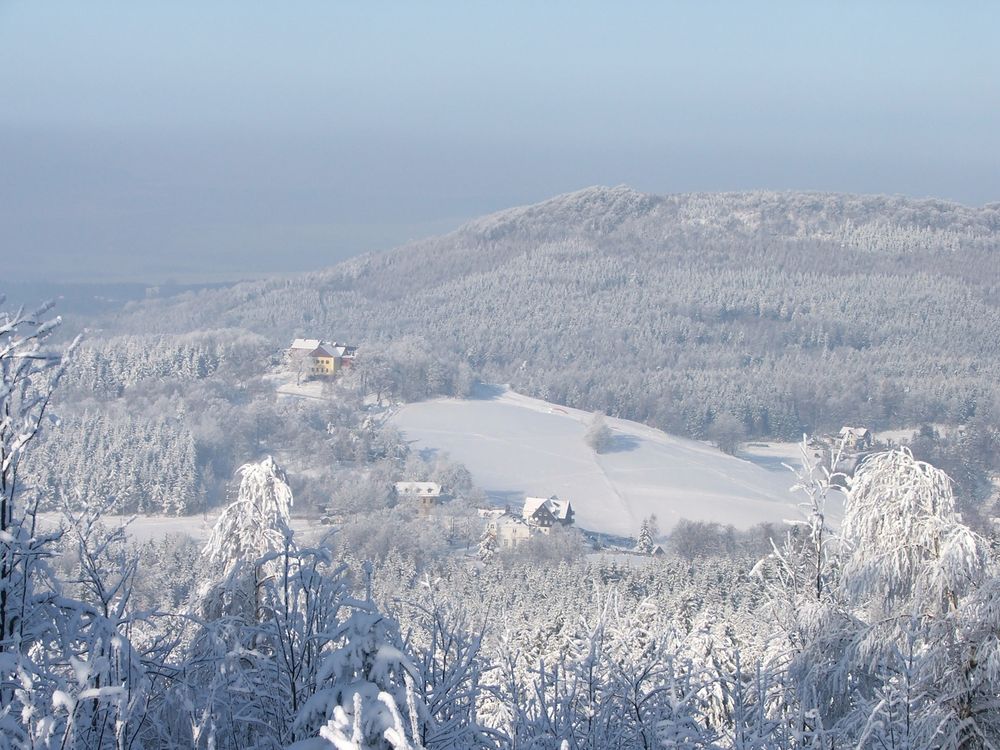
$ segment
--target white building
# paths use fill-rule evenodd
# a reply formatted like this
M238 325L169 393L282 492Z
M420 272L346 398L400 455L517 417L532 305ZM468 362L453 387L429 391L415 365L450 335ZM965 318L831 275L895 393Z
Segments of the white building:
M443 500L443 493L441 485L433 482L419 481L402 481L394 483L394 488L397 499L402 500L413 500L419 503L422 510L427 512Z
M521 519L510 515L504 514L488 520L487 527L491 529L497 538L497 546L501 549L511 549L531 538L533 531L529 525Z

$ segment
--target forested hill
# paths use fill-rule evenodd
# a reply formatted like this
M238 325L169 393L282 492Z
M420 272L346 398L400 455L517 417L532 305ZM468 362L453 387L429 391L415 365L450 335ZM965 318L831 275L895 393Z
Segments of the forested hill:
M740 419L750 433L794 437L802 430L859 422L875 426L933 420L965 422L997 402L1000 379L1000 203L981 208L896 197L764 192L654 196L619 187L593 188L475 220L451 234L345 262L330 269L289 280L251 283L132 305L112 326L122 332L181 332L205 328L242 327L281 341L294 334L334 337L372 346L411 337L446 364L466 363L484 380L505 381L528 394L647 422L699 437L726 411Z

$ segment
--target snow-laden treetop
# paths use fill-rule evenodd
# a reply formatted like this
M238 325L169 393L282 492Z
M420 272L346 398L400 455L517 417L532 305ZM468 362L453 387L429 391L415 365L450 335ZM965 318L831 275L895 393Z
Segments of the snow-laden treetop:
M268 552L280 548L289 534L290 509L293 503L293 496L285 474L270 455L260 462L245 464L237 471L241 478L237 499L226 508L217 520L204 552L212 561L221 562L228 571L241 561L254 560Z

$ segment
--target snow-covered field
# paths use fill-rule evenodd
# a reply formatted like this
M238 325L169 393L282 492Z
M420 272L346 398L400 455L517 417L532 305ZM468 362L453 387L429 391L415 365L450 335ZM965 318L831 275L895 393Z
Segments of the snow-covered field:
M795 478L779 464L790 451L789 445L753 461L727 456L707 444L677 437L632 421L607 419L614 436L613 450L597 456L583 441L590 414L498 389L483 397L469 400L440 399L404 406L390 420L418 450L446 452L469 469L478 485L488 492L493 502L519 504L525 495L558 495L573 502L577 525L590 530L619 535L635 535L644 516L655 513L664 532L682 518L711 521L747 527L759 522L799 517L794 496L788 491Z
M296 374L282 370L278 371L265 375L263 379L273 385L278 395L320 400L326 399L323 393L323 382L319 380L304 380L300 383L296 383Z
M771 442L751 441L741 445L737 453L738 457L752 462L772 472L779 472L786 476L791 476L787 466L799 467L802 459L801 443L785 442ZM815 457L815 451L812 452Z

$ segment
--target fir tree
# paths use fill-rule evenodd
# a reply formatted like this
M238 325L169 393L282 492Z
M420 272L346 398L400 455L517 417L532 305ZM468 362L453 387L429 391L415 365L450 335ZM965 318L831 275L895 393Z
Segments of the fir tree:
M478 550L479 559L485 563L490 562L494 557L498 548L498 541L496 532L493 526L488 524L481 535Z
M644 519L642 522L635 547L635 551L641 554L651 554L654 548L654 541L649 519Z

